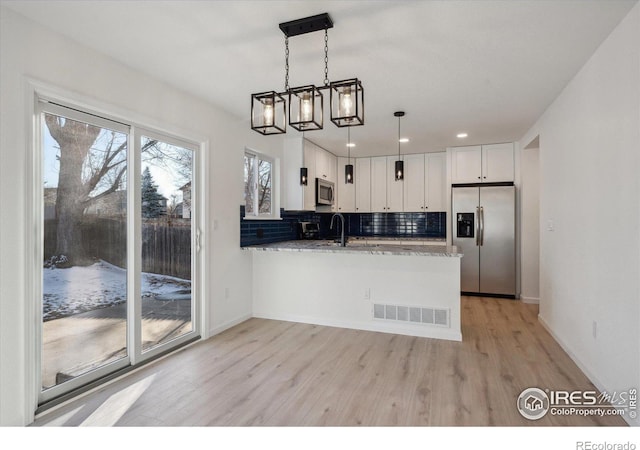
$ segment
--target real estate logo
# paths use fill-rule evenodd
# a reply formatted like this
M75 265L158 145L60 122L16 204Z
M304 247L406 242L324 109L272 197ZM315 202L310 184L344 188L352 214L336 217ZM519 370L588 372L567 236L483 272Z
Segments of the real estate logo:
M530 420L537 420L545 416L549 409L550 403L548 395L541 389L531 387L533 388L528 388L523 391L518 398L517 403L518 410L522 416Z
M604 392L599 393L594 390L577 390L571 391L542 389L531 387L522 391L517 400L517 408L521 415L530 420L539 420L548 413L552 415L609 416L617 415L622 416L627 415L632 419L637 418L638 400L638 391L635 387L625 391Z

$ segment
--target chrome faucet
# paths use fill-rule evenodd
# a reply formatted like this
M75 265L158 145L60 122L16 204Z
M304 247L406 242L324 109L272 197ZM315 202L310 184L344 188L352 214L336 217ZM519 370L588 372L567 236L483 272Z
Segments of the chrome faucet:
M330 227L330 229L333 229L334 223L334 219L338 216L341 220L341 231L340 244L343 248L344 247L346 246L345 233L345 229L344 216L340 213L335 213L332 217Z

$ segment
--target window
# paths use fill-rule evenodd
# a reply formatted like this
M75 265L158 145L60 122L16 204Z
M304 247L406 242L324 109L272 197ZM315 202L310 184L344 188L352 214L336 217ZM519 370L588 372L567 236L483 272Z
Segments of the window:
M279 218L277 207L276 192L274 186L276 161L272 158L252 151L246 151L244 157L244 194L245 218Z

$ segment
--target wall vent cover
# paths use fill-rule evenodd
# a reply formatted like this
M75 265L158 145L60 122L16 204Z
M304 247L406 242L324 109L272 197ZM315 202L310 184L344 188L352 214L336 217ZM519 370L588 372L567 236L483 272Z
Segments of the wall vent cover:
M450 310L440 308L423 308L411 306L380 304L373 304L373 318L375 319L398 322L407 322L426 325L446 327L450 327Z

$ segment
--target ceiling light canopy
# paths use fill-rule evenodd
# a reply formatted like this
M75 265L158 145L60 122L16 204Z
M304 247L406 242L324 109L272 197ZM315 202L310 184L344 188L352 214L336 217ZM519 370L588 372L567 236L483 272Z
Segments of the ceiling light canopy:
M267 91L251 95L251 129L265 135L286 133L287 113L289 125L301 132L323 129L324 102L323 91L328 89L330 96L331 120L337 127L347 127L364 125L364 93L361 81L355 78L332 82L328 79L328 29L333 27L333 21L327 13L278 24L285 36L285 87L283 92ZM324 30L325 34L324 43L324 85L319 87L311 84L293 88L289 87L289 37L314 32Z

